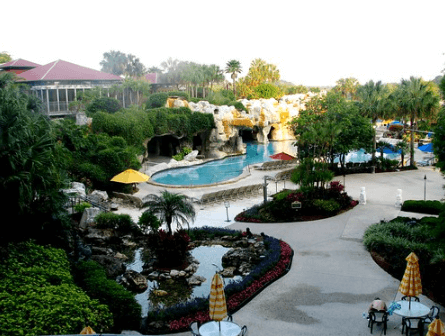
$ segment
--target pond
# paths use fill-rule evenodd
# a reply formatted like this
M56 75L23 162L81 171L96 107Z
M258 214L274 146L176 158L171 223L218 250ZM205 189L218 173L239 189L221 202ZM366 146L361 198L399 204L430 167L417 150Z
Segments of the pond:
M200 262L199 268L195 274L208 279L199 286L193 286L191 290L189 300L198 297L207 297L210 292L211 279L215 273L216 268L213 264L217 265L219 269L223 269L221 264L222 256L231 248L227 248L220 245L215 245L211 246L203 246L195 247L191 252L192 256ZM157 289L158 284L157 281L148 281L148 289L142 293L136 294L135 297L137 301L142 307L142 315L143 317L147 315L150 309L152 309L152 305L149 299L149 294L152 289ZM126 264L127 270L133 270L138 272L142 272L144 263L141 257L143 250L142 248L135 250L134 260ZM228 284L229 280L225 278L225 283ZM239 277L234 278L235 281L241 278Z

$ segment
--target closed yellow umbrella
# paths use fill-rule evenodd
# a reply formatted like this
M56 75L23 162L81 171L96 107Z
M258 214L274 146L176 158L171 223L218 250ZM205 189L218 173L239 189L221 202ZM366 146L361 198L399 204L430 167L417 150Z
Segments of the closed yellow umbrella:
M227 317L227 308L225 296L224 287L223 281L220 275L217 272L212 279L210 291L209 308L209 314L211 319L216 321L220 321Z
M419 267L418 258L414 252L411 252L406 259L407 261L407 266L400 285L398 290L404 295L410 297L410 304L411 302L411 297L416 296L422 293L422 287L420 274Z
M138 183L148 181L149 178L150 177L138 171L132 169L128 169L123 172L115 176L111 179L111 181L121 183L129 184L134 183Z
M445 336L445 328L444 324L440 319L436 318L429 326L427 335L425 336Z
M81 335L85 335L96 334L92 328L88 326L83 329L82 330L80 333Z

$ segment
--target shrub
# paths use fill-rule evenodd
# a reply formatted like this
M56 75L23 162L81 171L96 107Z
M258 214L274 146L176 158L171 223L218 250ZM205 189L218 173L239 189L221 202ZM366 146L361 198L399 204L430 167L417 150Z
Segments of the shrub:
M74 206L74 210L78 213L83 213L85 209L90 208L92 205L90 203L86 202L82 202L80 203L79 203Z
M444 211L444 205L442 202L438 201L426 201L408 200L403 203L401 210L404 211L431 214L437 215Z
M114 323L114 330L119 332L124 329L131 330L139 330L141 321L141 307L134 298L134 294L128 291L114 280L107 279L105 270L97 263L93 261L82 261L75 265L75 278L78 283L87 293L91 297L108 306L113 315Z
M161 226L161 222L159 221L158 217L154 215L151 211L148 210L143 212L141 216L139 217L138 224L145 233L149 228L153 233L156 233Z
M108 307L87 296L75 283L70 273L70 266L65 252L60 249L44 247L30 242L26 242L8 246L0 261L0 309L1 315L0 334L5 336L26 335L46 335L77 334L87 324L97 331L108 331L112 325L112 317Z
M273 84L267 83L263 83L254 88L255 95L259 98L263 98L267 99L272 98L279 98L280 95L282 95L281 91L279 87Z
M229 106L234 106L237 110L242 111L246 111L246 112L248 111L246 107L240 102L236 101L232 101L227 104Z
M172 234L166 233L163 229L156 233L150 233L148 236L148 244L153 251L157 258L158 266L164 268L172 268L180 266L183 266L186 259L190 238L184 230L179 230Z
M331 200L316 199L314 200L313 201L313 205L317 208L323 213L328 214L334 213L340 209L340 204L334 200L330 199Z
M133 221L129 214L117 214L110 212L104 212L99 214L95 217L96 227L103 229L115 229L123 233L130 233L135 230L135 226Z
M146 105L147 109L151 109L155 108L164 107L166 104L169 94L164 92L160 92L158 93L154 93L151 95L149 97L146 103Z
M168 96L174 96L183 97L185 100L189 101L190 97L190 96L187 92L183 91L170 91L169 93L168 91Z
M93 113L101 111L104 112L110 113L114 113L120 110L121 107L119 102L117 99L109 97L101 97L94 99L86 108L87 112Z

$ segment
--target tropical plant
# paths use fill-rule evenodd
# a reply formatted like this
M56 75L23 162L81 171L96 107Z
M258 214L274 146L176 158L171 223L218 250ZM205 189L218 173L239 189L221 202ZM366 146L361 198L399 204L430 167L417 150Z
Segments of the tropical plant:
M103 59L100 63L101 67L102 65L101 71L113 74L119 76L124 74L126 69L127 63L127 55L121 52L112 50L108 52L103 53Z
M242 72L241 64L238 60L234 60L234 59L227 62L225 70L225 73L230 73L233 83L233 91L236 97L236 81L238 74Z
M145 197L143 208L150 210L153 214L157 215L161 222L166 224L168 229L168 234L172 234L172 225L174 222L179 229L185 224L189 227L191 221L193 222L196 215L194 207L190 198L185 195L175 193L171 193L165 190L161 194L161 196L151 194Z
M341 94L341 96L347 99L354 100L356 97L357 91L360 85L357 79L351 77L349 78L342 78L338 80L337 79L336 85L333 89Z
M395 110L400 117L407 117L410 121L410 162L412 166L414 163L414 155L415 123L419 118L429 118L435 116L438 112L440 108L440 96L436 89L434 88L432 83L424 81L422 78L410 77L410 80L403 79L394 93L393 106L395 106Z
M143 231L144 232L145 232L149 230L153 233L157 233L159 228L160 228L162 223L159 220L150 210L145 210L141 215L138 220L138 224Z
M445 109L443 106L438 115L437 125L434 129L434 136L432 141L433 145L434 152L438 160L436 166L439 167L443 175L445 172ZM440 86L442 92L442 96L445 97L445 75L442 79Z
M100 111L111 113L114 113L118 111L121 107L119 102L117 99L109 97L98 97L100 98L96 98L88 104L86 108L87 112L94 113Z
M382 118L388 116L389 107L388 106L388 99L389 92L388 88L379 81L375 84L372 80L359 87L357 91L357 96L358 100L357 104L359 108L360 113L364 116L371 119L372 125L376 126L375 125L378 118ZM372 161L375 162L376 140L376 134L374 129L373 140Z

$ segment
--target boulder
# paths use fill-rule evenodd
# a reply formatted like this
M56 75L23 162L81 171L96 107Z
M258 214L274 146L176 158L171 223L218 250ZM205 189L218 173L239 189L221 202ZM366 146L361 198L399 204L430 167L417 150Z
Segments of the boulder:
M88 226L94 223L94 220L97 215L102 212L99 208L91 207L92 208L87 208L85 209L83 214L79 225L80 229L86 229L87 227Z
M89 196L93 198L98 200L100 202L108 201L109 197L106 191L104 191L94 190Z
M92 254L91 259L97 262L104 267L105 270L108 278L115 278L122 274L126 271L126 267L122 261L113 257L108 256L104 255L93 255Z
M127 270L123 275L121 282L125 286L131 290L138 292L144 292L148 287L147 279L141 274L133 270Z
M187 283L191 286L195 286L200 285L207 280L206 279L206 278L196 275L194 275L187 279Z
M198 155L198 151L197 150L193 150L191 153L187 154L184 158L185 161L192 161L196 160L196 156Z

